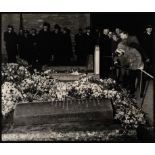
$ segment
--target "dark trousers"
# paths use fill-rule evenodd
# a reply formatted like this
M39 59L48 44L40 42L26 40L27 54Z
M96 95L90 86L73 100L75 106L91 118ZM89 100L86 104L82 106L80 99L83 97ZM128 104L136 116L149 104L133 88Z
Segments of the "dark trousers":
M143 97L144 95L145 90L148 79L149 80L147 76L143 73L141 73L142 78L140 79L142 80L140 84L141 84L141 88L140 97Z
M110 67L112 67L112 58L110 57L103 57L101 58L100 59L100 77L103 78L108 78L110 76L111 72Z
M138 70L129 70L126 80L127 79L126 81L127 83L127 88L130 92L130 94L134 94L136 89L136 84L135 86L136 82L136 79L137 77L139 82L140 80L140 71Z
M142 78L140 79L142 79L141 86L141 90L140 94L141 92L140 97L143 97L145 94L145 90L148 84L148 82L149 82L151 78L149 76L142 72L141 74ZM150 74L152 75L153 73L153 67L151 63L145 63L144 66L144 70Z

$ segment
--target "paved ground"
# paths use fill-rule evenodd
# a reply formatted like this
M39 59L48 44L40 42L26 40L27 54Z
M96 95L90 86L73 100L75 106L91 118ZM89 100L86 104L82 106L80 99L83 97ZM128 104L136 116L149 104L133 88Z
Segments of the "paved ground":
M148 115L150 122L150 123L153 127L154 119L154 100L153 96L154 96L153 84L153 80L151 81L150 82L148 88L148 90L145 97L143 105L143 109Z
M47 141L68 142L107 142L138 142L135 135L136 135L136 132L134 131L128 131L130 132L126 135L123 134L118 131L120 130L112 130L94 131L88 131L68 132L54 132L49 130L45 132L44 131L40 132L34 132L34 131L27 133L13 133L3 134L2 136L2 140L5 141L31 141Z
M139 93L139 89L136 93L137 101L139 106L141 106L142 103L142 107L143 111L147 114L147 117L151 126L153 126L154 122L154 100L153 96L154 94L153 85L153 81L152 79L149 83L148 87L146 91L146 94L143 100L143 98L140 98Z

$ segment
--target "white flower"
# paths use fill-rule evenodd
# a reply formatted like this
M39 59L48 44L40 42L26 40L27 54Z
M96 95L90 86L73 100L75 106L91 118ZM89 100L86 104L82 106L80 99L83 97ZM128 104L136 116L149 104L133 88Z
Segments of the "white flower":
M73 75L77 75L81 74L77 71L70 73Z
M120 115L124 115L124 112L120 111L119 113Z
M4 115L6 115L15 108L16 104L21 100L22 100L23 97L20 91L16 88L15 89L15 85L9 82L5 82L2 86L2 115L6 116Z
M103 82L102 78L101 80L100 78L100 82Z
M44 71L45 74L49 74L51 72L50 68L49 70Z

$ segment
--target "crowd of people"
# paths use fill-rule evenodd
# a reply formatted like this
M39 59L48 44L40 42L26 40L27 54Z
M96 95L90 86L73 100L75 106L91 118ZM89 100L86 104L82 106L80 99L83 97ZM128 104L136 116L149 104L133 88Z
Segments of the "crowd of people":
M100 31L96 28L93 32L88 26L84 30L79 27L78 33L74 37L74 45L71 36L70 31L67 27L61 28L57 23L54 27L53 31L50 30L50 24L45 22L42 29L38 33L36 29L31 29L31 31L25 30L21 28L18 34L15 33L13 26L9 25L7 30L4 34L4 40L6 44L6 49L8 57L8 62L16 62L16 57L17 55L21 58L27 61L30 65L35 66L40 66L52 64L59 65L71 65L71 59L76 55L78 65L86 65L89 55L94 55L95 46L99 44L100 50L100 74L101 78L109 77L113 72L113 74L117 80L130 90L131 93L134 93L135 89L135 81L139 74L139 69L144 69L152 73L153 71L152 67L153 63L153 42L152 29L151 25L147 25L145 32L142 32L140 36L131 35L127 32L117 28L113 32L106 28ZM143 82L146 83L145 75L144 77Z
M76 53L76 55L78 63L76 64L81 65L86 65L87 55L95 53L94 52L95 43L94 36L91 34L90 27L85 27L85 31L84 33L82 29L79 29L79 31L75 36L75 47L73 47L73 43L71 37L70 31L71 30L66 27L62 29L57 23L54 27L53 31L50 30L50 24L45 22L42 29L38 32L37 31L37 30L33 28L29 31L22 28L20 29L18 34L14 32L14 30L13 26L9 25L8 28L8 32L7 30L4 34L4 40L6 44L6 48L8 57L8 62L16 62L16 56L19 55L19 57L27 61L29 64L34 65L37 63L41 66L46 65L52 64L57 65L69 65L71 64L71 60Z
M99 35L100 56L100 63L101 61L100 70L100 74L102 78L108 77L113 74L119 83L120 83L132 94L134 94L136 89L136 80L137 78L139 83L140 82L140 78L142 78L143 83L142 85L141 96L143 96L144 91L146 83L148 76L144 75L140 77L140 70L144 70L151 74L153 73L153 40L152 29L151 25L147 25L146 28L145 32L142 32L139 36L131 35L129 33L118 28L115 29L115 32L110 32L108 28L102 30L104 31Z
M34 65L38 62L41 66L42 66L46 64L48 65L54 54L55 58L55 63L60 63L66 61L67 62L68 57L71 56L72 52L72 47L70 35L70 30L64 27L62 31L59 25L55 25L54 29L51 33L50 28L50 24L46 23L44 23L42 28L37 34L37 30L32 28L30 31L22 29L23 28L20 29L18 34L15 33L13 28L10 24L8 27L8 31L4 33L4 39L6 43L6 48L8 56L8 62L16 62L16 56L19 55L19 57L27 61L29 64ZM61 53L61 58L60 56ZM62 60L63 57L63 61Z

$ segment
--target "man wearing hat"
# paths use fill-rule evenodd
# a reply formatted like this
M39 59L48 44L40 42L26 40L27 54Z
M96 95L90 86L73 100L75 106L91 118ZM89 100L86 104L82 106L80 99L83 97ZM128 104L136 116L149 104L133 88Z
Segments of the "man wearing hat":
M91 63L91 57L90 59L91 56L89 55L94 55L95 45L95 39L91 30L89 26L85 28L84 39L84 45L85 59L85 64L89 63L87 64Z
M4 39L6 47L7 54L8 58L8 63L14 63L16 62L17 48L17 44L18 40L17 35L14 31L14 30L13 26L9 25L8 24L8 29L5 33L4 31Z
M148 61L149 61L151 65L152 63L153 65L153 41L152 26L151 25L147 25L145 31L142 36L141 40L141 44L144 51L148 58L147 62Z
M39 31L38 37L38 41L39 55L38 53L39 57L39 61L41 65L41 66L49 64L50 60L50 56L52 55L52 43L51 39L52 39L50 28L50 24L46 22L44 22L43 25L43 29Z
M61 27L57 24L54 25L54 30L52 32L52 37L53 47L54 61L55 65L61 65L63 61L63 57L62 54L63 56L65 52L63 48L63 34L61 30Z
M112 65L112 59L111 44L111 40L108 35L109 34L109 30L108 28L104 28L99 38L100 55L100 76L101 78L105 78L110 76L110 68Z
M77 62L79 66L80 64L80 66L85 64L86 63L86 59L87 55L85 51L84 34L82 28L79 28L78 32L79 33L75 34L75 53L77 56Z
M72 42L70 34L70 29L69 29L66 27L64 27L62 33L63 33L62 38L62 47L63 51L61 51L61 57L63 57L62 62L61 60L61 65L70 65L70 61L73 54L72 49Z
M153 37L152 30L153 30L151 25L147 25L145 30L141 37L141 39L140 39L143 52L145 54L145 58L144 63L145 61L144 70L147 72L151 74L153 73ZM143 97L145 88L146 86L146 82L151 79L147 76L148 75L142 74L142 86L141 97Z

